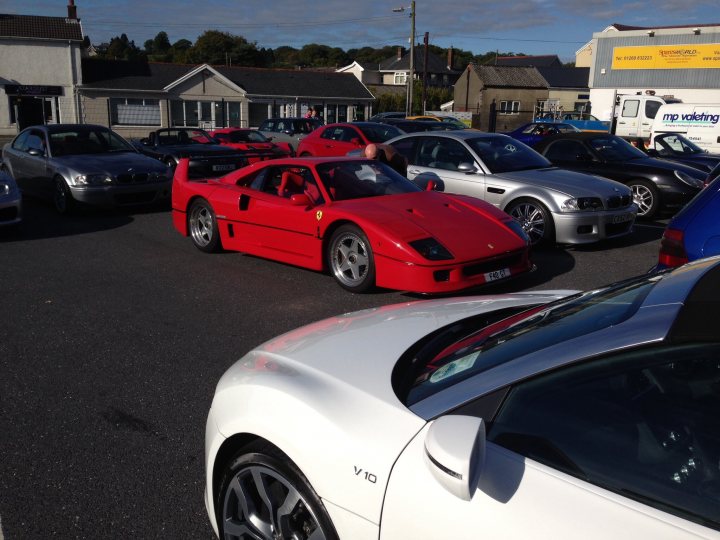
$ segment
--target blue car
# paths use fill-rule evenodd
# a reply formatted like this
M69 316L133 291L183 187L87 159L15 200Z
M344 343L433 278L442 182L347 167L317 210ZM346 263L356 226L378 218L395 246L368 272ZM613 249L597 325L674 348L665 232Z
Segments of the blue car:
M547 136L553 134L573 132L578 132L581 130L574 126L566 123L558 122L533 122L524 125L506 134L529 146L532 146Z
M679 266L689 261L714 255L720 255L720 220L718 216L720 212L720 164L709 173L707 186L692 199L669 223L662 237L658 262L656 269L661 269Z

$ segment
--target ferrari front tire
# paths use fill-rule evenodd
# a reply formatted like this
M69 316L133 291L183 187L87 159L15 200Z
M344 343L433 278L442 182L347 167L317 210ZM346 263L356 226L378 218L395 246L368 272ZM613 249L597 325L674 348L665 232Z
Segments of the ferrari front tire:
M354 225L343 225L336 230L332 236L328 246L328 265L334 278L340 286L352 292L363 293L374 287L376 274L373 253L369 240L362 230Z
M233 459L223 473L216 503L218 523L220 538L225 540L254 539L271 540L282 539L305 540L338 540L338 536L320 499L300 471L286 455L267 443L256 443L245 448Z
M199 199L193 202L188 213L188 227L193 244L201 251L209 253L220 251L222 247L215 213L208 201L203 199Z

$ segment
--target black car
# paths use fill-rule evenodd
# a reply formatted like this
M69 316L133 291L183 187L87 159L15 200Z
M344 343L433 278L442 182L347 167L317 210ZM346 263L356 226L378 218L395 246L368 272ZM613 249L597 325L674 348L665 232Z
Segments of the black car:
M218 141L203 130L194 128L167 128L153 131L146 138L132 142L138 150L165 163L172 168L176 166L180 158L186 157L190 158L190 177L197 178L221 176L248 164L248 160L243 153L229 147L220 145Z
M533 147L558 167L605 177L621 182L631 187L638 210L638 218L651 218L661 210L674 212L686 204L702 189L704 180L707 175L696 169L680 163L648 157L645 153L618 136L605 133L583 132L579 133L566 133L548 136Z
M647 150L648 156L676 161L693 167L705 172L709 172L720 163L720 154L709 153L682 135L675 133L663 133L655 135L651 145Z
M387 112L381 112L374 115L368 119L368 121L375 122L382 122L386 119L392 118L395 119L403 119L407 116L405 112L393 111Z
M453 125L446 122L442 122L422 120L410 120L394 118L384 118L377 121L385 124L392 125L406 133L411 133L423 131L444 131L458 129Z

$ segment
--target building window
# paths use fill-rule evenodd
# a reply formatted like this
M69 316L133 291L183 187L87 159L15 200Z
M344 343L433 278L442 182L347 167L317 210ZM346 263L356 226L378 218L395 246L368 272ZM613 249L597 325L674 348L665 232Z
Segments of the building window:
M193 101L173 100L170 107L171 113L171 126L199 127L206 129L211 129L224 123L224 112L222 109L222 102L204 101Z
M397 85L402 85L406 84L407 80L407 73L405 72L395 72L394 77L394 84Z
M113 125L152 126L157 126L161 125L160 103L158 99L122 98L110 98L111 121Z
M520 108L520 101L500 101L499 114L509 115L514 114L519 114Z

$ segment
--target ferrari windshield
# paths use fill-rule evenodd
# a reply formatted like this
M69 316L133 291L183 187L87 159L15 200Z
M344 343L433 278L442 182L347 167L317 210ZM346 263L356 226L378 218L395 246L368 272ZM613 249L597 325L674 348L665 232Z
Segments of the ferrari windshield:
M134 148L124 139L107 128L87 126L75 126L71 129L60 131L50 131L48 134L51 153L53 157L86 154L98 154L114 152L135 152Z
M423 190L385 164L375 160L354 160L350 161L324 163L317 166L317 171L331 198L335 201L422 191Z
M548 304L539 306L479 328L476 320L469 319L447 328L415 353L410 361L413 370L409 377L404 377L406 386L403 390L405 401L411 405L435 393L472 376L514 359L571 339L576 338L618 324L632 316L660 277L656 274L625 281L606 288L591 291Z
M552 167L552 165L547 159L524 144L508 136L502 135L479 137L466 140L468 144L492 173L499 173Z

